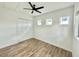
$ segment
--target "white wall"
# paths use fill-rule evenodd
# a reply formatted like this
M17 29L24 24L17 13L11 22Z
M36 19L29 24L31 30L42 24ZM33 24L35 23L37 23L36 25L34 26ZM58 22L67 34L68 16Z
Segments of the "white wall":
M77 19L77 14L76 13L79 9L79 3L75 3L75 4L74 8L75 6L74 11L74 33L73 46L73 52L72 52L74 57L79 57L79 37L77 40L77 36L78 30L77 32L78 29L78 27L79 15Z
M64 49L67 50L72 51L72 40L73 36L72 38L73 34L72 36L73 32L73 6L70 7L58 10L48 13L38 16L34 18L35 24L34 23L35 27L35 31L34 29L35 35L34 33L35 37L36 38L49 43ZM48 17L49 18L52 17L53 21L53 25L51 26L41 25L43 26L37 26L36 24L36 20L37 20L41 19L43 22L44 25L44 19L45 21ZM59 18L62 16L70 16L70 20L68 25L64 26L60 25L60 24L59 20L60 22Z
M28 39L33 37L33 21L31 20L26 19L26 20L21 19L17 21L16 29L17 37L18 38L20 38L18 39L22 41ZM24 40L22 40L22 39L23 39Z
M26 26L26 27L31 29L31 30L27 30L29 31L25 33L22 34L24 35L21 35L17 34L17 29L18 31L17 26L17 21L22 19L19 18L24 18L25 20L23 21L32 20L32 17L26 14L18 12L12 10L8 10L10 9L0 7L0 48L2 48L16 43L21 41L25 40L25 36L26 38L27 39L32 37L32 30L31 27L32 29L32 25L29 27ZM30 23L32 24L31 21ZM29 34L27 33L29 32ZM27 36L26 37L26 35L27 35Z

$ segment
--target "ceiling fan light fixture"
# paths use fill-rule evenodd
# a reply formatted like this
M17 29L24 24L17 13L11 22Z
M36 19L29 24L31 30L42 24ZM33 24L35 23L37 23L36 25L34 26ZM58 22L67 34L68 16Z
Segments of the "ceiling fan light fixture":
M31 3L32 2L28 2L32 9L28 8L24 8L22 9L28 10L32 10L31 14L32 13L33 15L34 11L35 11L39 13L43 13L37 10L44 8L44 6L38 7L36 9L36 5Z

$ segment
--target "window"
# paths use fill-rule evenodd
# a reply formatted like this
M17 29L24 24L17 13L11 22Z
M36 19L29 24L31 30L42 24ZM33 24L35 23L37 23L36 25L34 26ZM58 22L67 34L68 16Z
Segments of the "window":
M77 13L75 23L75 36L77 39L78 41L79 39L79 13Z
M68 24L69 22L69 18L71 17L67 16L64 16L60 17L60 24Z
M42 25L42 21L41 20L37 20L37 25L40 25L38 26Z
M46 25L52 25L52 18L48 18L47 20L46 18Z

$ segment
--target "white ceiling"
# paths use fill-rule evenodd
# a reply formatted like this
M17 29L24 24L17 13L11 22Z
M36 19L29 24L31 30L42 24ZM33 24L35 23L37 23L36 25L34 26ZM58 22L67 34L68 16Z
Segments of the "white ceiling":
M71 2L32 2L32 4L35 4L37 8L38 7L43 6L44 6L44 8L39 10L43 13L39 14L41 13L34 12L34 14L31 14L31 10L25 10L22 8L31 8L29 4L26 2L3 2L5 3L0 3L0 6L2 6L6 8L7 8L21 12L29 14L33 16L41 15L41 14L56 10L58 9L67 7L73 5L73 3Z

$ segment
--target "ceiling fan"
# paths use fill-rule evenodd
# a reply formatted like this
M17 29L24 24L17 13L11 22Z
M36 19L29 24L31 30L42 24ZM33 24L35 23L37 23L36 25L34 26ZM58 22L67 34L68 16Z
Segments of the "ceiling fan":
M36 9L36 5L31 3L32 2L28 2L31 7L31 9L29 8L23 8L26 10L32 10L31 14L32 13L33 15L34 11L35 11L39 13L43 13L38 10L44 8L44 6L38 7Z

